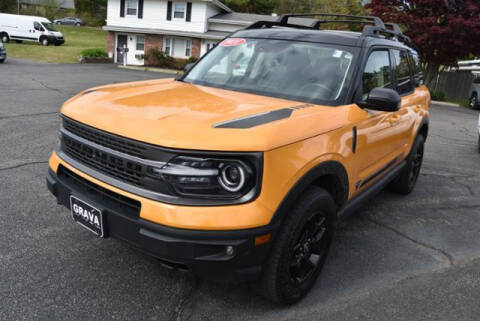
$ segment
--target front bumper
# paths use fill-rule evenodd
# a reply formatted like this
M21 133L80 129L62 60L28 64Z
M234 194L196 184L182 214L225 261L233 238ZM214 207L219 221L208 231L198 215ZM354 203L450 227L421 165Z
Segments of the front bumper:
M255 237L269 233L273 234L274 226L269 226L255 229L231 231L205 231L180 229L168 227L150 222L139 217L134 200L128 200L122 196L86 180L62 166L55 174L50 168L47 177L47 187L56 198L58 203L70 209L70 195L74 195L102 210L104 214L105 234L112 237L123 241L134 247L159 259L168 266L187 269L204 278L214 280L253 280L258 277L261 272L263 264L268 255L272 241L261 245L255 246ZM233 254L227 254L227 246L233 246Z
M54 44L56 45L60 45L65 43L65 39L63 37L49 36L48 37L49 42Z

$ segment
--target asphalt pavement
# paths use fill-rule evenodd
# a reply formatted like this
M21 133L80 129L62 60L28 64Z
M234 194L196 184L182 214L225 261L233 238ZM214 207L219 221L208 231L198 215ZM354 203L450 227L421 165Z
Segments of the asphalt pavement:
M57 204L44 185L48 157L55 146L60 122L58 111L63 102L81 90L101 84L167 77L172 75L118 69L112 65L71 65L43 64L11 59L0 67L0 320L276 320L480 320L480 155L477 151L476 126L479 112L461 108L432 106L430 130L422 172L414 193L406 197L383 191L354 215L341 223L323 274L308 297L300 303L291 307L278 307L254 295L246 285L216 285L199 280L186 273L166 270L154 259L140 253L113 239L99 239L73 222L67 210Z

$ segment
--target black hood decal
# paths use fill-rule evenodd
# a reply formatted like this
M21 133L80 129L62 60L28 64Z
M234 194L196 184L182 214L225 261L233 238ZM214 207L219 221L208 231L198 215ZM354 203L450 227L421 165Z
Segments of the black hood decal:
M294 109L292 108L285 108L260 114L248 116L246 117L232 120L216 124L212 127L217 128L246 129L262 125L268 123L284 119L289 118L292 113Z

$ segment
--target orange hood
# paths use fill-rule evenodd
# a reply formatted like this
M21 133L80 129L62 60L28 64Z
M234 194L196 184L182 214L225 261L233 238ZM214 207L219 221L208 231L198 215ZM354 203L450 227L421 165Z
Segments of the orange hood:
M173 148L203 150L232 151L266 151L342 127L349 119L349 106L333 107L307 105L303 103L189 84L169 79L129 83L99 87L82 92L65 103L61 111L64 115L80 122L108 132L156 145ZM294 107L288 118L270 122L249 128L215 128L216 124L222 123L281 109Z

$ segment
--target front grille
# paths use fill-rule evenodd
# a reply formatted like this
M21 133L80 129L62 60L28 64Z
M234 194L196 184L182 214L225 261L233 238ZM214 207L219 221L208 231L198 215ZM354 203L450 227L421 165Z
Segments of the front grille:
M81 143L63 134L62 139L62 146L65 153L71 157L90 167L100 171L119 180L133 184L137 186L144 187L144 181L146 170L145 166L109 154Z
M101 201L110 208L113 208L118 211L129 216L129 217L138 218L141 210L141 203L133 199L124 196L99 186L87 180L64 167L65 166L60 165L57 172L57 177L63 182L72 188L79 190L93 198L97 201Z
M139 143L117 136L102 132L87 126L80 124L69 119L63 118L63 127L70 132L89 141L93 142L97 144L129 155L141 158L145 158L145 152L147 151L147 147Z

